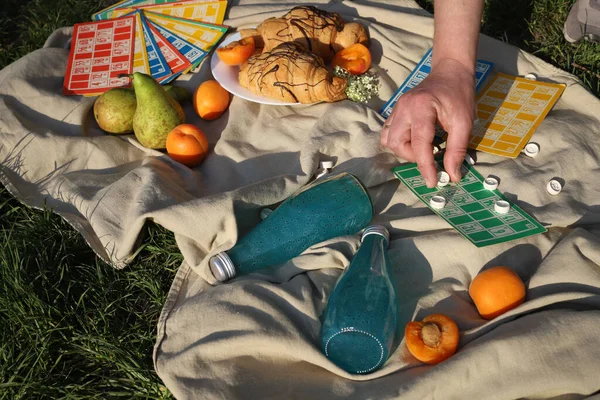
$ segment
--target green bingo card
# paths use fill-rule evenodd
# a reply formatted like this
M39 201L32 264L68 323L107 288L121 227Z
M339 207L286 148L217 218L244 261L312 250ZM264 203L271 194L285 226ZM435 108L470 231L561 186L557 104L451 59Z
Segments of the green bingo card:
M523 238L545 232L545 228L538 222L503 196L498 190L486 190L483 185L483 177L468 163L464 162L462 166L462 180L457 183L451 183L444 187L427 188L415 162L392 168L393 173L423 202L435 213L444 219L461 234L478 247L482 247ZM430 206L430 199L435 195L442 196L446 199L446 206L441 209L435 209ZM498 214L493 207L498 200L508 201L511 209L505 214ZM443 170L442 163L438 160L438 170Z

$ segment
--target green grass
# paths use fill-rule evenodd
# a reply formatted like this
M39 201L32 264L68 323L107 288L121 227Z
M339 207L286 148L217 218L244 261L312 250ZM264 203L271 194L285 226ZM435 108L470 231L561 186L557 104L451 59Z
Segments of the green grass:
M35 211L21 205L1 187L0 196L0 399L112 398L121 396L127 398L170 398L169 394L154 372L151 358L157 319L176 269L182 259L171 233L150 225L142 250L133 265L120 272L99 260L78 233L59 217L48 211Z
M172 398L154 372L151 358L157 319L176 269L182 260L172 234L158 226L148 226L142 250L132 265L121 271L116 271L98 259L78 233L60 218L48 211L33 210L19 203L0 185L0 399ZM525 49L563 69L576 74L593 93L600 94L600 44L584 43L575 46L568 44L562 36L562 27L572 0L493 1L487 0L484 18L484 33ZM113 0L4 0L0 15L0 68L42 45L53 29L87 20L92 13L111 4ZM422 5L431 10L431 1L421 0Z
M565 40L562 32L563 26L571 6L576 0L485 0L482 32L489 36L519 47L562 69L579 77L584 85L596 96L600 96L600 44L583 41L573 46ZM433 0L416 0L421 6L432 12Z

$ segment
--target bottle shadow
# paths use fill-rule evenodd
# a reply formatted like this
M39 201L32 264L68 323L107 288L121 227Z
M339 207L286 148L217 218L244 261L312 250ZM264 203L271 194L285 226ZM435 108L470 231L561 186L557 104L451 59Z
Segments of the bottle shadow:
M397 349L403 338L406 324L412 320L418 303L420 298L428 294L433 277L433 274L431 266L425 257L415 245L412 240L391 241L389 252L389 256L392 273L392 278L396 291L398 303L398 314L396 334L392 346L391 354Z

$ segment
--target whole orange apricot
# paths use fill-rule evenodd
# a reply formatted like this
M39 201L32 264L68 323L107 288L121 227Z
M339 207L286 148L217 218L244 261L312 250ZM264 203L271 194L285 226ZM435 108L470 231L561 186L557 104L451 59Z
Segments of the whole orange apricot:
M502 266L498 266L486 270L479 273L472 281L469 288L469 294L474 302L480 315L485 319L490 320L518 306L524 301L526 294L525 286L522 280L512 269Z
M225 112L229 105L230 96L228 91L223 88L216 80L208 80L204 82L196 89L193 100L194 107L197 113L202 119L209 120L213 120L221 116Z
M176 127L168 134L166 142L166 148L170 157L179 162L189 167L193 167L199 165L203 160L208 152L208 142L204 133L197 127L191 124L181 124Z

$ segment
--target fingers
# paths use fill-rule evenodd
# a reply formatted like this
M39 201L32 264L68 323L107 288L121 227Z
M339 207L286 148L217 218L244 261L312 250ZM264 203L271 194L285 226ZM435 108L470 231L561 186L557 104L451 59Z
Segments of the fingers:
M394 114L392 111L392 113L384 123L381 133L381 137L380 141L382 145L387 147L389 136L390 128L392 127L394 118Z
M437 173L434 161L432 143L435 131L435 125L437 118L437 110L434 99L429 94L419 94L415 95L407 95L397 103L392 114L385 123L382 131L381 144L387 147L400 157L408 161L416 161L428 187L433 187L437 182ZM412 119L416 115L419 119Z
M421 119L413 123L411 133L411 143L414 156L427 187L432 188L437 184L437 170L435 164L432 144L435 132L436 114L432 108L421 113Z
M414 157L412 149L410 145L411 140L410 137L411 130L410 129L409 116L404 112L396 108L392 114L385 123L382 131L381 144L391 150L397 155L402 158L409 161L414 161Z
M444 166L446 171L450 176L452 181L457 182L462 179L461 166L467 151L467 147L473 123L471 118L465 114L462 118L456 117L449 129L444 159Z

